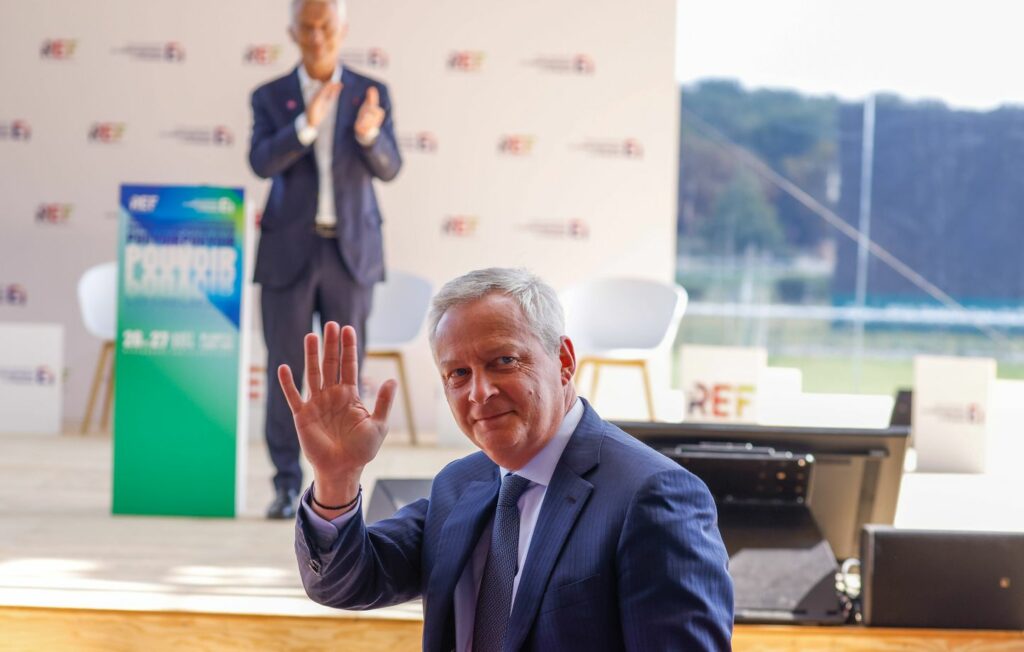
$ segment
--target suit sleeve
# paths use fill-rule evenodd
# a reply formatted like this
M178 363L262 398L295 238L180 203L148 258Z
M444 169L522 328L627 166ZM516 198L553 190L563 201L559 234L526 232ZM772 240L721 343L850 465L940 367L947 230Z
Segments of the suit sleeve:
M374 176L384 181L390 181L396 177L402 165L402 161L395 134L392 114L393 110L387 88L383 85L377 85L380 96L380 103L385 112L384 120L381 126L379 135L372 145L368 147L359 147L360 154L365 164Z
M421 596L421 551L424 522L429 500L422 499L405 507L392 517L368 527L359 513L341 528L337 538L329 549L320 551L315 535L301 509L296 522L295 549L302 581L308 597L325 606L354 610L374 609L402 603Z
M719 651L730 650L734 603L732 582L727 569L728 557L717 526L717 514L712 498L705 485L693 475L680 468L661 472L648 479L634 497L627 513L618 547L619 605L625 643L628 650L654 650Z
M294 122L290 120L281 125L275 125L266 105L266 94L261 88L253 93L251 100L253 116L253 125L250 144L249 157L250 166L255 174L262 178L270 178L287 169L309 151L310 146L304 145L299 141Z

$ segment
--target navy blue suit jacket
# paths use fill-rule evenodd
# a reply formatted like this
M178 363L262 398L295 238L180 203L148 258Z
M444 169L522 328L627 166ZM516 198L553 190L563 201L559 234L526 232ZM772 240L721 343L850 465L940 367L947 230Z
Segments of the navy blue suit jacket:
M516 595L505 650L730 650L733 615L733 591L713 500L704 483L681 467L603 420L588 405L560 460L546 493ZM424 598L424 651L449 650L454 646L454 588L493 513L500 484L498 467L481 452L448 464L434 480L431 495L400 510L394 517L367 527L359 515L348 523L331 549L319 552L300 512L296 532L296 550L306 594L319 603L344 609L371 609Z
M250 166L259 177L272 179L271 189L261 222L261 235L255 267L255 281L271 288L284 288L294 282L305 268L315 244L314 224L318 205L319 175L313 147L300 144L294 125L296 117L306 111L297 68L289 74L258 87L252 94L253 126L249 154ZM372 183L374 177L387 181L397 176L402 163L394 132L389 94L385 85L344 67L341 78L343 88L338 98L332 162L332 178L337 219L338 245L344 265L355 281L361 284L370 284L384 279L384 266L380 212ZM378 138L371 147L363 147L355 139L353 124L370 85L377 87L385 117Z

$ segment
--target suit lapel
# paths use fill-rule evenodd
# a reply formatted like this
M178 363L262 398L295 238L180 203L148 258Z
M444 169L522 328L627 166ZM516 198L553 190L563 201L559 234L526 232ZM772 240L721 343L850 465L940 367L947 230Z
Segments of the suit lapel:
M445 633L444 629L452 618L453 599L455 587L488 519L493 515L500 486L497 466L491 464L486 478L470 483L450 512L440 534L435 565L429 578L424 597L425 607L429 614L425 617L424 650L440 649Z
M305 112L305 103L298 71L298 67L295 67L289 77L289 82L285 89L283 100L288 120L293 121L300 114Z
M505 650L517 650L522 646L537 614L541 600L559 555L593 489L593 485L581 477L598 464L603 437L600 419L585 401L584 414L558 464L544 498L516 595L505 643Z
M362 101L362 90L354 73L350 72L347 67L343 67L341 79L342 88L337 100L336 115L332 154L333 160L339 160L343 158L337 155L346 142L343 135L354 122L359 107Z

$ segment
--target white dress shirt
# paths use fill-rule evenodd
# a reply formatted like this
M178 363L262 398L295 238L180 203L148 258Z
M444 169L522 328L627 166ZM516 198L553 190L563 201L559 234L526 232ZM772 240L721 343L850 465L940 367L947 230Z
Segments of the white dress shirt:
M582 402L577 398L549 443L525 465L513 472L531 481L531 485L525 490L519 499L520 522L517 571L513 582L512 605L514 603L522 571L525 567L527 556L544 498L556 467L572 435L582 418L584 410ZM456 651L471 652L477 597L490 545L493 523L493 516L482 534L455 587L454 598L456 637ZM330 548L344 525L350 521L361 507L361 501L355 508L331 521L324 520L304 500L299 505L313 529L317 545L325 550ZM500 467L499 482L509 470Z
M332 166L334 135L337 110L337 95L326 108L321 123L316 127L308 125L305 112L301 113L295 120L295 129L300 143L307 146L313 144L319 176L318 209L316 217L316 224L326 226L335 226L337 221L335 209L331 166ZM325 84L311 77L306 70L304 65L300 64L297 69L304 103L307 107L315 95ZM342 66L340 62L335 68L329 81L333 83L341 82Z
M512 472L531 481L531 485L525 490L519 499L520 522L517 571L514 579L511 605L514 605L519 583L543 501L555 469L584 412L582 403L578 397L560 425L554 436L542 450L520 469ZM494 519L487 525L455 587L454 600L456 635L456 651L471 652L472 646L477 598L489 550ZM511 470L500 467L499 481Z

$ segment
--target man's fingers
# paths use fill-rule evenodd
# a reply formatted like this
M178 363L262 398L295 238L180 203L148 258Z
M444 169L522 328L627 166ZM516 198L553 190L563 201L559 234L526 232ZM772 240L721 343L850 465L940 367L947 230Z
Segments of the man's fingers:
M365 100L365 104L367 104L372 107L379 107L379 93L377 87L373 86L370 86L367 91Z
M323 85L316 93L310 103L324 102L331 101L337 97L341 91L342 85L340 82L332 82Z
M315 397L319 395L321 390L322 384L319 355L319 340L316 334L310 333L304 337L306 377L308 381L307 388L311 397Z
M353 327L346 325L341 329L341 383L344 385L356 385L358 381L358 351L355 331Z
M396 392L397 384L395 380L389 379L382 384L378 390L377 397L372 417L376 421L386 424Z
M335 95L341 90L342 86L341 82L329 82L321 86L316 95L320 95L329 96Z
M290 409L293 414L297 413L302 407L302 399L294 381L289 365L282 364L278 368L278 380Z
M323 379L324 387L329 387L338 383L339 375L339 351L340 338L339 334L340 328L336 322L331 321L326 324L324 331L324 347L323 370Z

